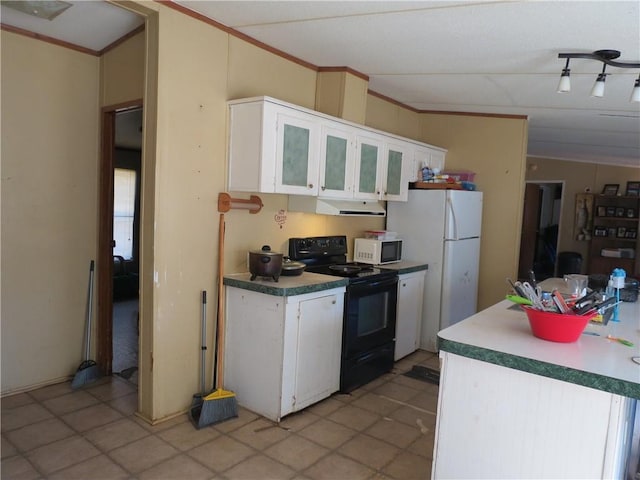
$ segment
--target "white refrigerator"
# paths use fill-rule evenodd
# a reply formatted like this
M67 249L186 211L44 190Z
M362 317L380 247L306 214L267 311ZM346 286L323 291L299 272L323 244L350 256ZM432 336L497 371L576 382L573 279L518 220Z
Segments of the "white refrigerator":
M420 339L420 348L433 352L437 352L437 332L476 313L483 192L459 190L410 190L408 202L387 202L387 230L396 232L403 241L402 260L428 263L425 284Z

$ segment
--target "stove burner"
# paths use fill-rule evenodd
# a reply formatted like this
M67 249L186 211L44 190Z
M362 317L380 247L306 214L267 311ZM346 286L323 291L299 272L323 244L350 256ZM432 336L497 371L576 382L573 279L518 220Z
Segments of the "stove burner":
M361 268L357 266L347 265L341 265L337 264L335 265L331 265L328 267L330 271L340 276L347 276L345 277L355 276L361 272Z

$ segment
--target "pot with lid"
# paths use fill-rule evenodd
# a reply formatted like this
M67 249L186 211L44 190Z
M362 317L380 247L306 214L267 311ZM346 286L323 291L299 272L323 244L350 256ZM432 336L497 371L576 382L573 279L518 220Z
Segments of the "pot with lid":
M271 251L270 246L264 245L261 250L251 251L249 253L249 268L251 275L250 280L253 281L257 277L271 277L276 282L277 282L282 271L283 261L283 254L281 253Z
M289 257L285 256L283 261L281 274L284 276L297 276L302 274L306 267L304 263L297 261L291 260Z

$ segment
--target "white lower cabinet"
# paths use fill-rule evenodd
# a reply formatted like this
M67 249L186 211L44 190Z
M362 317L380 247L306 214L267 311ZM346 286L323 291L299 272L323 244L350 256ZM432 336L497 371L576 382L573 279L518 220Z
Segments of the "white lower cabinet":
M419 345L422 311L424 284L426 271L421 271L404 274L399 275L396 329L396 338L394 360L398 360L412 353L417 350Z
M226 300L225 388L235 392L239 405L274 421L278 421L286 415L304 408L329 396L339 390L344 295L345 287L306 294L287 297L274 296L233 287L226 287Z

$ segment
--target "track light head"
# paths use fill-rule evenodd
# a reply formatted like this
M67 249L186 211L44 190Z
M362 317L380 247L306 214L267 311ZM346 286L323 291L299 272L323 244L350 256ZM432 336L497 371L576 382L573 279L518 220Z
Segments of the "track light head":
M635 82L629 102L640 102L640 74L635 81Z
M603 97L604 93L606 74L602 73L600 74L599 74L590 93L591 97L599 97L597 98Z
M568 57L567 59L565 67L562 71L561 77L558 85L557 92L560 93L565 93L570 91L570 74L569 63L570 59Z

